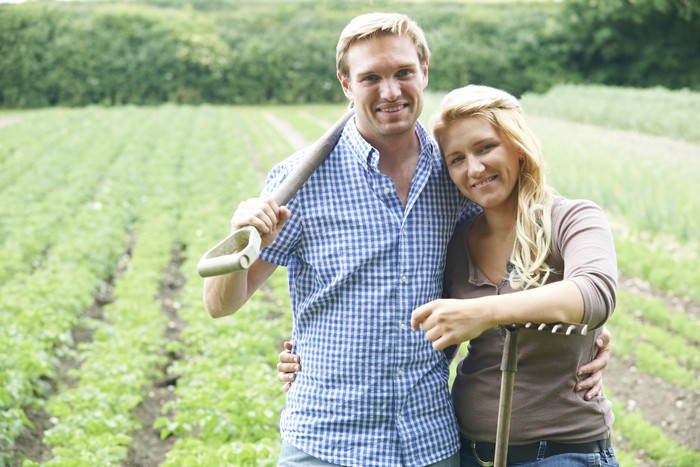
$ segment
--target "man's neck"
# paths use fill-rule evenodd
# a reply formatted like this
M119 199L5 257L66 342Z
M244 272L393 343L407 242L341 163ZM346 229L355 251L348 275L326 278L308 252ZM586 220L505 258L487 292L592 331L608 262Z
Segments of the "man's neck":
M375 148L379 150L380 156L379 155L378 170L393 180L397 193L404 207L406 206L411 185L418 163L420 151L420 142L415 132L401 138L397 138L393 141L385 140L381 142L386 143L381 147L375 144Z

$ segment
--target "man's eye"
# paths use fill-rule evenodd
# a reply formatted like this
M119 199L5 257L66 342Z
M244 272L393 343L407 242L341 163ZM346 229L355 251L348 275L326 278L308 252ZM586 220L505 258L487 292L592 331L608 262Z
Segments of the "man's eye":
M401 70L397 75L400 77L408 77L412 75L413 74L412 70Z

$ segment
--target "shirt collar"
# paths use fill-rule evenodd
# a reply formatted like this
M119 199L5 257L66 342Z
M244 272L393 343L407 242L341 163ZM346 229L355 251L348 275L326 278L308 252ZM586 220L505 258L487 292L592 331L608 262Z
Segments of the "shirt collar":
M379 161L379 151L376 149L361 136L356 126L355 117L349 120L344 129L343 136L347 138L347 142L353 150L352 151L353 155L357 158L359 163L368 170L372 168L376 169ZM436 142L419 121L417 121L415 127L420 144L420 159L427 158L431 165L433 172L439 172L443 166L443 162Z

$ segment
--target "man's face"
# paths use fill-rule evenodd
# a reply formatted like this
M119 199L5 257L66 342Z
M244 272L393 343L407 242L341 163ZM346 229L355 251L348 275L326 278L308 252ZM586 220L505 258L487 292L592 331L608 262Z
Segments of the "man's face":
M415 123L423 110L423 91L428 82L428 63L421 65L415 46L408 37L399 37L392 35L384 35L380 37L358 41L351 45L347 52L348 78L338 73L345 95L354 102L356 111L356 121L359 132L372 145L384 138L393 139L414 131Z

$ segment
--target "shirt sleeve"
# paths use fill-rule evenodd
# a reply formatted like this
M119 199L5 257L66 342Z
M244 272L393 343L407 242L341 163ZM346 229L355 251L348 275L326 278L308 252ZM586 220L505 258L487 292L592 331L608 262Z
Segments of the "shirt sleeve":
M559 248L564 264L563 279L572 281L577 284L582 294L584 302L584 310L583 323L592 328L601 327L610 317L615 307L618 275L615 248L611 230L604 213L595 203L583 200L562 200L554 205L552 213L552 227L553 247Z
M282 229L273 243L262 249L260 253L259 258L265 261L285 267L289 265L290 259L300 237L301 227L301 217L298 206L298 196L295 194L285 206L291 211L291 216ZM300 153L296 153L286 160L278 164L272 169L268 175L262 193L262 197L271 196L274 190L279 186L292 170L301 155Z

